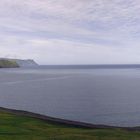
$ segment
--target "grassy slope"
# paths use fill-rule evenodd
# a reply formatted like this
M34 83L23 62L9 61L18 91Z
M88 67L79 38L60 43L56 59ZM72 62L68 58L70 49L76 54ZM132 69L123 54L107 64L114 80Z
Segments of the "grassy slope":
M15 62L17 61L9 60L0 60L0 68L10 68L19 67L17 63Z
M87 129L77 128L66 126L56 124L48 123L45 122L37 119L35 119L28 117L23 117L3 112L0 112L0 140L140 140L140 132L131 132L123 130L117 129L105 129L99 130L101 129L96 130L92 129Z

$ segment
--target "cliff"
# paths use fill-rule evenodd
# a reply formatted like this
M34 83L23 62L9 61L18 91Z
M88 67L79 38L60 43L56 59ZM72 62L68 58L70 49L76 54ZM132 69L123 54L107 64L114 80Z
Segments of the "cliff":
M19 67L18 63L16 61L12 60L10 60L0 59L0 68L14 68Z
M38 64L33 60L29 59L25 60L17 59L1 58L0 59L0 68L8 68L23 67L27 67L38 66Z
M30 59L25 60L15 59L15 60L20 67L27 67L38 66L38 65L34 60Z

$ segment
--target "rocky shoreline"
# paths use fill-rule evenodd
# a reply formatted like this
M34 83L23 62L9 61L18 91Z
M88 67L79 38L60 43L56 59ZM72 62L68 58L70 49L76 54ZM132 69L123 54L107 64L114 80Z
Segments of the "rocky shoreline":
M2 107L0 107L0 111L3 112L10 113L16 115L30 117L42 120L48 122L56 124L64 125L69 126L82 128L95 129L113 129L117 128L131 131L140 131L140 127L121 127L113 126L103 125L99 125L87 123L75 121L68 120L64 119L56 118L44 115L31 112L21 110L11 109L6 108Z

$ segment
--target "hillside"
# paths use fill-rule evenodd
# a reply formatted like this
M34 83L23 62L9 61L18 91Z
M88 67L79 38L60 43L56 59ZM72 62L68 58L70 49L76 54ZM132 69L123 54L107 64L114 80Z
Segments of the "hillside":
M9 113L10 112L0 110L0 140L139 140L140 138L140 131L129 131L121 129L115 129L117 128L111 129L91 129L81 128L77 128L73 126L59 124L51 122L49 122L37 119L30 117L13 114Z
M34 60L30 59L25 60L17 59L12 59L15 60L20 67L25 67L38 66L38 65Z
M0 58L0 68L6 68L21 67L27 67L38 66L38 65L34 60L30 59L23 60L21 59L14 59L4 58Z
M2 59L0 61L0 68L14 68L19 67L19 66L16 61L12 60L8 60Z

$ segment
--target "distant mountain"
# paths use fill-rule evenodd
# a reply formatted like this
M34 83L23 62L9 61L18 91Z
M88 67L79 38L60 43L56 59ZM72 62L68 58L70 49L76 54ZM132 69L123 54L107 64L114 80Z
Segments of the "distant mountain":
M27 67L38 66L38 64L33 60L29 59L25 60L17 59L1 58L0 59L0 67L7 67L5 68L10 67Z

